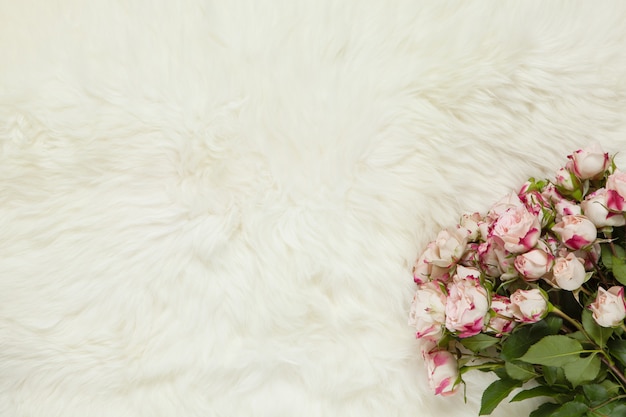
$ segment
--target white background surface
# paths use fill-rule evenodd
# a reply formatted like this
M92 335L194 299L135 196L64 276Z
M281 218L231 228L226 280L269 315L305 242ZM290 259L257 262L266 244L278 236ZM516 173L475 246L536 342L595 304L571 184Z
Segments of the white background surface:
M487 378L471 374L465 405L461 396L439 399L431 396L407 318L413 287L410 267L419 250L442 227L452 225L464 211L482 210L530 176L550 176L571 151L596 139L612 153L626 147L626 2L265 1L0 1L0 415L17 417L262 416L474 416ZM532 407L528 404L501 408L493 416L526 417Z

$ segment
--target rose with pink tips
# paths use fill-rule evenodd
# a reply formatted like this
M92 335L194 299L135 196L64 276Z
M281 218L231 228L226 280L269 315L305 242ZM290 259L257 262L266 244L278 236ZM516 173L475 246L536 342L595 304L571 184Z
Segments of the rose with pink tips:
M621 325L626 317L626 304L624 298L624 287L618 286L614 286L606 290L600 286L598 289L598 293L594 302L588 307L592 311L592 315L597 324L603 327L615 327Z

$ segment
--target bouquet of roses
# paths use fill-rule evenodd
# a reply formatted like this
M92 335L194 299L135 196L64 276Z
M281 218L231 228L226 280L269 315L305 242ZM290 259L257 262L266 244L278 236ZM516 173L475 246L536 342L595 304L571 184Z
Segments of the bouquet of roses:
M571 154L566 165L557 172L554 180L528 180L517 193L512 193L493 205L485 216L478 213L464 215L456 227L441 231L418 258L413 267L414 280L418 287L411 306L409 324L415 328L431 387L437 395L451 395L463 384L462 374L471 370L493 371L498 378L483 392L480 415L489 414L516 389L512 402L541 396L546 399L529 417L626 416L626 339L624 287L626 283L626 173L618 171L612 158L596 144Z

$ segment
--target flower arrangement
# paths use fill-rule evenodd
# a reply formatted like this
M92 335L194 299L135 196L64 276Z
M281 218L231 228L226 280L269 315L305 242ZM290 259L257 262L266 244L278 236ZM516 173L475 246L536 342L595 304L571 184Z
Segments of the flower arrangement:
M612 158L596 144L573 152L565 166L557 171L554 180L528 180L517 193L511 193L492 206L486 215L476 213L463 215L457 227L441 231L420 255L412 268L417 289L411 305L409 323L415 329L432 388L437 395L451 395L464 385L462 375L471 370L494 372L497 378L483 393L479 415L488 415L516 389L512 402L542 396L546 400L529 417L557 416L626 416L626 304L624 296L626 281L626 173L618 170Z

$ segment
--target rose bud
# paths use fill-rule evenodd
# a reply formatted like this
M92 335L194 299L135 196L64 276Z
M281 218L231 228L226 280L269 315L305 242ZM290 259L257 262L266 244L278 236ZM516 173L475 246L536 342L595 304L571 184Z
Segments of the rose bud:
M427 373L430 387L436 395L448 396L454 394L459 386L457 383L459 376L458 365L455 357L450 352L443 350L436 350L428 351L424 350L422 354L425 363L427 367Z
M498 241L502 245L504 249L511 253L520 253L528 251L535 246L540 234L541 226L538 218L527 210L524 206L517 206L509 209L502 213L494 225L491 236Z
M561 221L552 227L552 231L558 234L560 239L568 248L576 250L590 245L596 240L597 234L597 228L589 219L582 215L570 215L562 217Z
M564 216L571 215L581 215L582 211L580 205L570 200L566 199L562 199L554 204L554 207L556 214L555 218L557 222L560 222Z
M610 162L608 153L604 153L599 144L594 143L584 149L580 149L567 157L571 160L571 168L578 178L583 179L594 179L601 178L606 170L608 169Z
M429 247L433 245L433 242L431 242L416 261L413 266L413 272L414 282L419 285L430 281L430 276L432 271L431 260L429 257L432 249Z
M480 285L477 278L468 273L466 280L456 275L448 288L448 297L446 301L446 328L452 332L458 332L458 337L463 338L473 336L481 332L484 325L486 315L489 308L489 301L486 289ZM467 270L472 268L464 268Z
M441 287L439 282L430 282L420 285L413 298L410 311L409 320L409 325L415 327L416 331L416 337L438 341L441 337L443 333L443 326L445 322L445 318L446 296Z
M525 280L531 282L536 280L544 276L551 270L554 263L554 256L546 251L538 248L535 248L523 254L518 255L515 259L514 265L517 271L522 274Z
M607 206L610 210L622 212L622 211L626 211L626 173L617 170L608 177L606 182L607 196Z
M486 331L496 333L496 336L500 336L503 334L510 333L516 325L511 307L511 300L507 297L501 296L496 294L492 296L491 305L491 310L495 313L490 319L489 323L486 327Z
M479 224L484 221L480 213L474 213L472 214L463 214L460 222L459 227L466 231L468 236L468 241L476 241L480 235Z
M587 277L584 264L584 260L576 257L574 253L570 253L565 257L558 257L555 261L553 268L553 276L551 280L551 283L559 288L569 291L573 291L581 287L581 285L585 282Z
M524 290L518 289L510 296L511 303L510 310L517 321L525 323L533 323L541 320L547 313L548 306L546 299L541 291L537 289Z
M570 194L571 192L580 188L581 184L579 180L575 175L575 174L566 168L562 167L556 171L555 176L555 184L558 191L562 193Z
M487 276L492 277L499 277L503 272L500 267L500 263L495 248L495 243L491 241L481 243L478 247L477 252L479 260L479 264L481 268Z
M595 243L587 249L578 250L573 252L576 257L583 260L585 269L587 271L591 271L595 270L595 268L600 258L601 254L601 247L599 243Z
M615 327L621 325L626 315L626 305L624 299L624 288L620 286L614 286L606 290L601 287L598 288L598 292L595 302L589 305L589 308L592 312L593 317L597 324L603 327Z
M607 226L622 226L626 224L626 220L623 214L619 213L613 213L608 210L608 192L604 187L586 196L585 200L580 205L585 215L598 229Z

